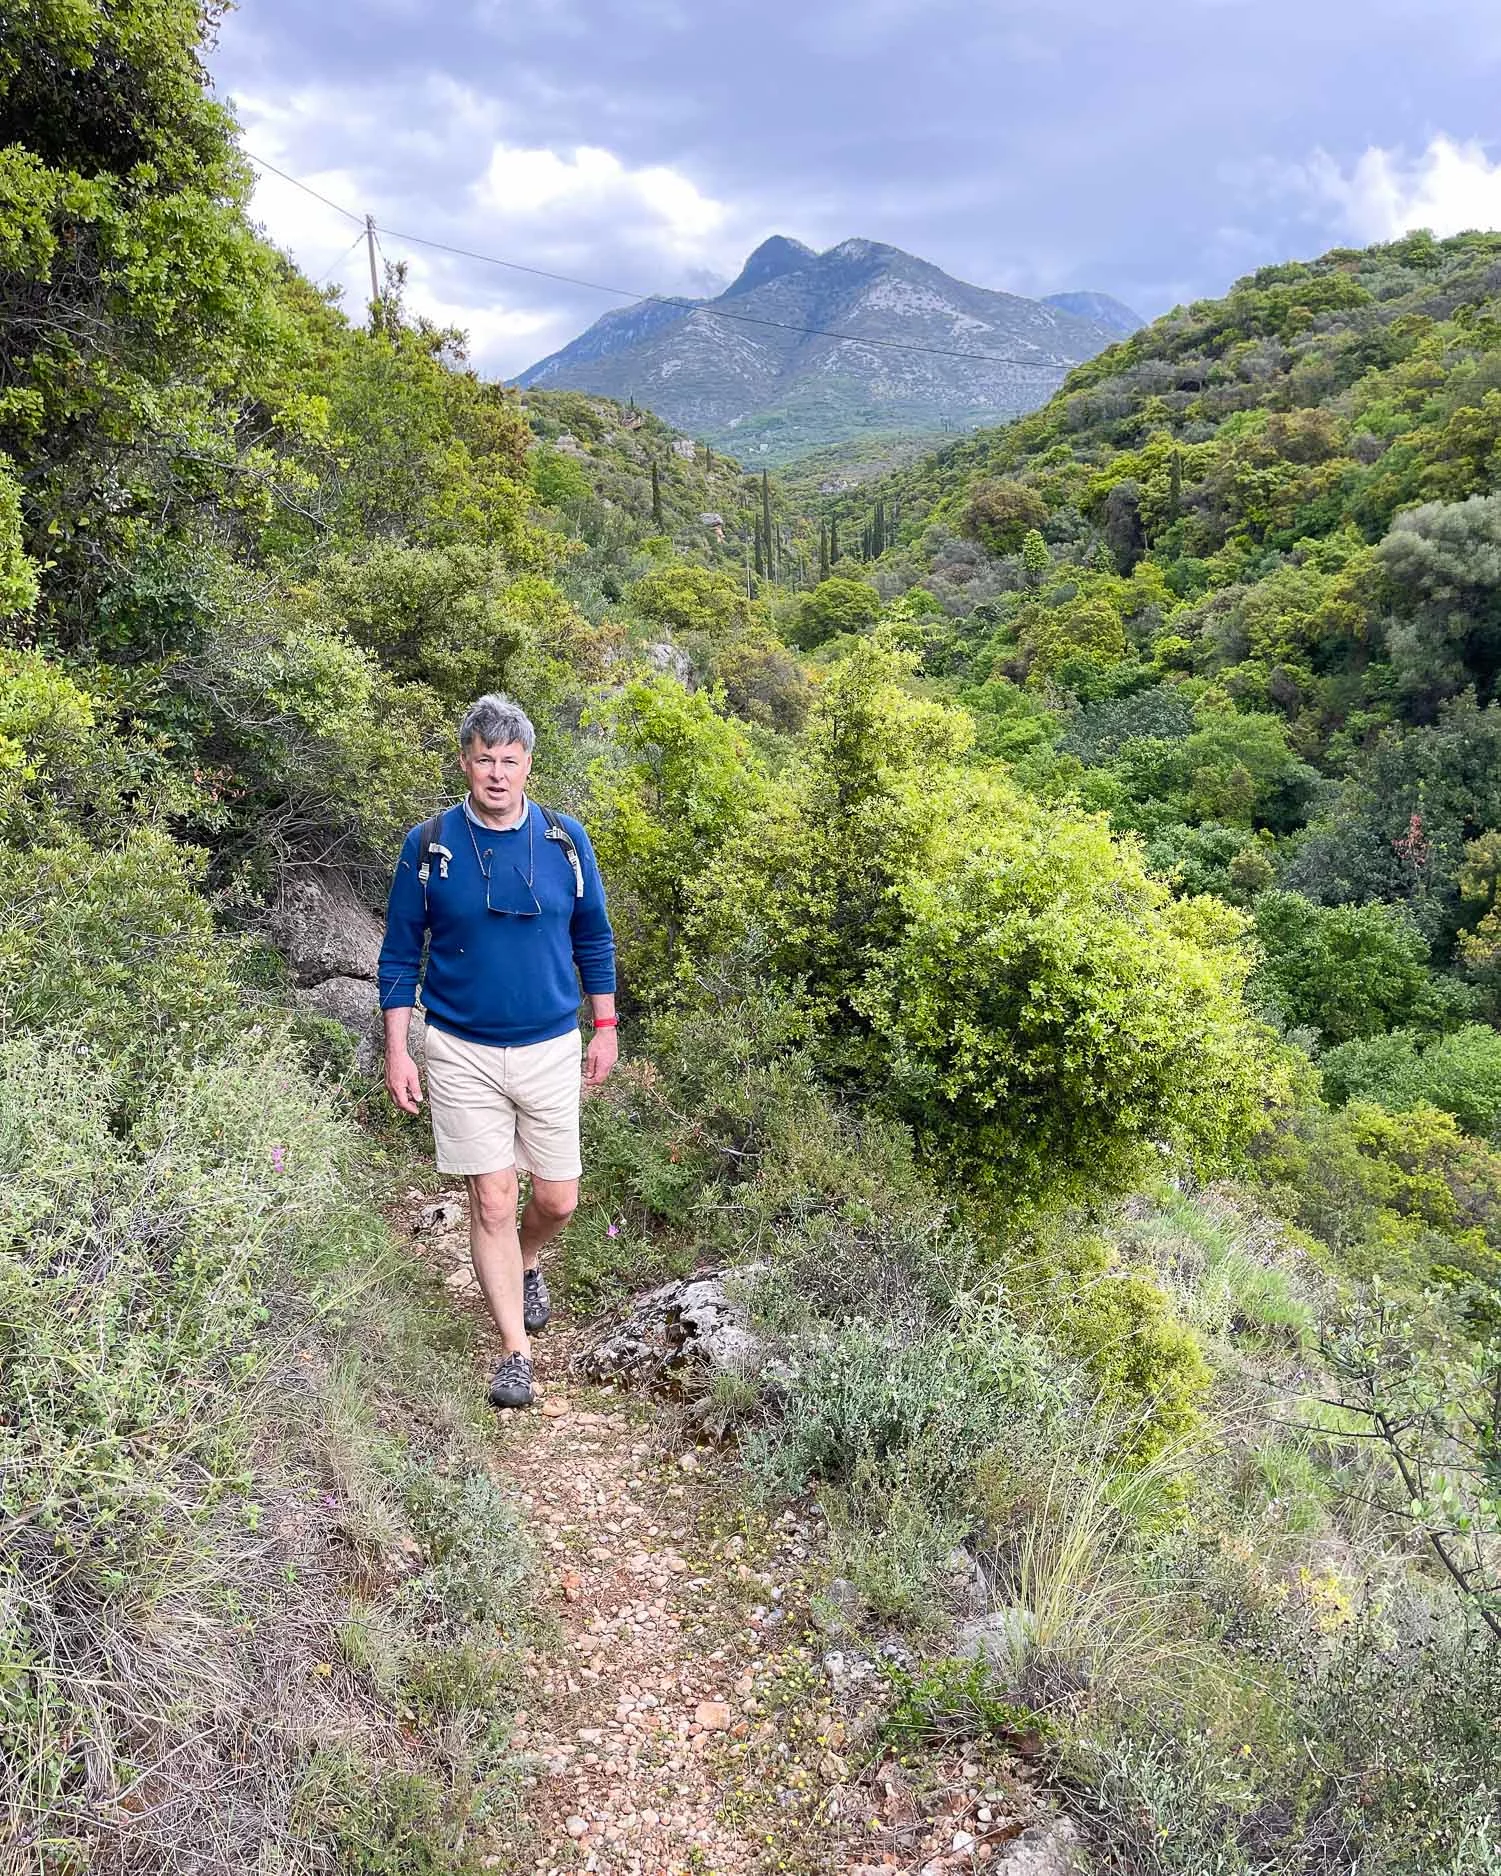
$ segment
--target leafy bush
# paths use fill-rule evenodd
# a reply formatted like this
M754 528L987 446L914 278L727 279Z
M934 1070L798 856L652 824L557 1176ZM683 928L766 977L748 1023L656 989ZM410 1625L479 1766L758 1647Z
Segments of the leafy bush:
M1414 1019L1437 1018L1444 1012L1444 999L1428 968L1428 945L1402 913L1380 904L1322 907L1288 891L1264 893L1255 904L1255 929L1265 956L1250 984L1289 1026L1310 1028L1331 1044L1372 1036Z
M681 965L690 908L717 854L754 813L760 790L759 771L739 732L714 713L705 697L689 694L670 677L634 682L589 720L608 728L611 747L591 771L591 831L602 868L616 890L612 901L627 994L649 1003L663 998Z
M1034 1423L1060 1410L1065 1396L1043 1351L1020 1332L980 1342L934 1334L902 1345L868 1322L853 1322L809 1348L796 1364L782 1423L761 1446L761 1462L784 1489L797 1490L810 1480L860 1488L861 1494L908 1494L933 1511L961 1513L972 1497L978 1461L1020 1423Z
M231 950L215 932L211 912L198 890L204 867L203 853L178 846L157 829L141 828L117 846L102 846L71 832L53 846L26 853L0 845L0 1002L12 1027L72 1026L109 1061L139 1068L167 1052L185 1056L223 1050L241 1005L231 971Z
M875 588L863 580L842 576L835 576L824 580L801 600L794 626L794 637L799 646L811 650L843 634L858 635L867 632L879 619L882 607L881 597Z
M947 836L925 869L897 882L893 895L905 918L853 999L874 1026L889 1083L907 1113L968 1174L1012 1199L1033 1202L1118 1189L1135 1178L1152 1143L1166 1138L1210 1160L1245 1134L1268 1084L1257 1066L1263 1052L1237 1001L1245 974L1236 916L1211 901L1175 902L1097 822L1040 808L993 786L977 786L942 802L937 817Z
M1099 1390L1101 1411L1118 1424L1121 1452L1137 1463L1151 1461L1195 1432L1200 1425L1199 1407L1210 1387L1210 1370L1191 1327L1176 1316L1162 1287L1146 1275L1121 1266L1101 1239L1083 1238L1053 1250L1044 1260L1043 1288L1036 1305L1055 1342L1089 1372Z
M1328 1051L1319 1062L1329 1099L1341 1104L1354 1100L1373 1101L1398 1113L1424 1104L1445 1110L1473 1135L1494 1139L1501 1124L1501 1035L1486 1025L1468 1024L1445 1036L1427 1039L1408 1029L1352 1041Z

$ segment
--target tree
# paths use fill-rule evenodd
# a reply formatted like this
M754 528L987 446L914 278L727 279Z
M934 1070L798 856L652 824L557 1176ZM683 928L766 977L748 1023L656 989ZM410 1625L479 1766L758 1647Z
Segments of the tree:
M1035 527L1028 530L1022 541L1021 550L1022 565L1029 585L1036 589L1053 567L1052 557L1042 535Z
M997 776L961 765L973 729L964 715L908 694L911 660L864 639L830 673L815 702L800 762L704 879L697 920L708 952L756 942L758 966L802 999L825 1063L909 1120L944 1163L1021 1209L1128 1185L1164 1138L1208 1162L1244 1135L1276 1083L1239 994L1246 967L1240 916L1210 901L1179 902L1149 878L1132 848L1115 846L1100 818L1043 807Z
M822 582L801 600L794 627L795 641L805 649L813 649L839 634L860 634L870 629L880 617L882 604L879 593L865 581L835 576Z
M761 506L766 576L775 581L777 573L772 527L769 473L763 469L761 481Z
M664 525L658 461L653 457L650 464L651 492L651 514L653 524L659 531Z
M1006 554L1018 551L1028 531L1041 528L1047 518L1047 510L1040 496L1029 485L1011 480L986 478L972 488L962 518L963 529L970 537L978 540L991 553Z
M1320 907L1290 891L1263 893L1254 905L1255 931L1264 955L1252 981L1254 989L1289 1026L1311 1029L1329 1044L1343 1043L1434 1016L1442 1009L1428 965L1428 945L1403 914L1383 905Z
M1450 1113L1471 1135L1495 1141L1501 1131L1501 1035L1487 1025L1471 1023L1433 1040L1408 1029L1350 1041L1328 1051L1320 1062L1326 1090L1333 1101L1368 1100L1397 1113L1426 1105Z
M1129 576L1146 552L1146 537L1141 515L1141 490L1133 480L1115 482L1107 494L1104 507L1103 532L1117 571L1123 576Z
M829 534L827 522L820 522L819 554L819 579L820 583L828 579L830 571Z
M1501 496L1476 495L1456 504L1432 503L1398 517L1380 547L1381 559L1392 590L1392 617L1386 632L1391 658L1410 713L1420 721L1432 720L1440 701L1473 687L1482 706L1494 698L1501 673Z
M591 833L600 863L612 882L612 909L620 940L625 987L630 998L650 1004L667 998L680 962L688 912L707 870L726 841L759 810L761 775L739 731L714 713L703 694L690 695L668 675L632 684L586 720L608 731L607 752L596 761L591 776Z
M680 634L701 633L717 637L746 624L750 615L747 601L735 578L719 570L680 564L658 568L639 579L630 590L631 602L640 616L655 625Z

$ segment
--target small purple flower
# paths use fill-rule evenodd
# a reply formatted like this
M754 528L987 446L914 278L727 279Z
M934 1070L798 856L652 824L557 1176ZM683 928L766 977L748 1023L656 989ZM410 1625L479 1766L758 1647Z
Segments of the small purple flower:
M620 1226L613 1221L607 1226L606 1235L611 1238L617 1237L619 1234Z
M274 1145L271 1149L271 1159L273 1171L279 1175L285 1172L285 1148L280 1145Z

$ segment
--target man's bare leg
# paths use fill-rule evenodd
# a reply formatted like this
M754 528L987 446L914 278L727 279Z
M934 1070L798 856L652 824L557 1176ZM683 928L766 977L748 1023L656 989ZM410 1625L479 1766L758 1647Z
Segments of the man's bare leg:
M518 1179L514 1168L502 1171L466 1176L470 1205L470 1245L474 1268L492 1315L500 1332L505 1351L530 1356L529 1340L524 1326L521 1251L517 1222Z
M541 1250L558 1235L576 1210L579 1184L578 1179L550 1180L533 1175L531 1182L531 1192L520 1222L519 1239L522 1264L527 1269L538 1269Z

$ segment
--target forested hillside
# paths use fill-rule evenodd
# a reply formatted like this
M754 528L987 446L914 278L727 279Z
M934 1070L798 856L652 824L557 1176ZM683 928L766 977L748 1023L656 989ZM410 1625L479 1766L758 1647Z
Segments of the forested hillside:
M1501 1260L1495 518L1501 238L1409 243L1274 273L1137 335L1036 414L812 514L625 405L497 389L466 369L462 340L407 315L396 276L370 310L331 303L248 224L248 173L199 63L208 16L189 0L29 10L0 50L0 1867L28 1872L286 1871L391 1876L534 1868L524 1832L543 1777L515 1716L545 1719L548 1630L519 1501L500 1486L460 1316L391 1236L383 1209L421 1178L426 1134L400 1123L356 1054L368 1008L320 1014L274 941L284 907L309 881L376 908L402 831L457 792L452 725L475 692L506 686L539 723L538 792L583 813L602 861L621 944L624 1066L588 1116L586 1194L558 1272L576 1318L686 1269L725 1271L757 1356L690 1388L682 1425L726 1444L743 1517L799 1512L818 1533L807 1633L788 1624L762 1762L703 1759L766 1869L856 1870L891 1852L871 1766L971 1762L999 1785L1023 1761L1069 1810L1087 1863L1134 1876L1494 1876L1501 1871L1496 1282ZM779 1757L815 1682L842 1707L804 1772Z

